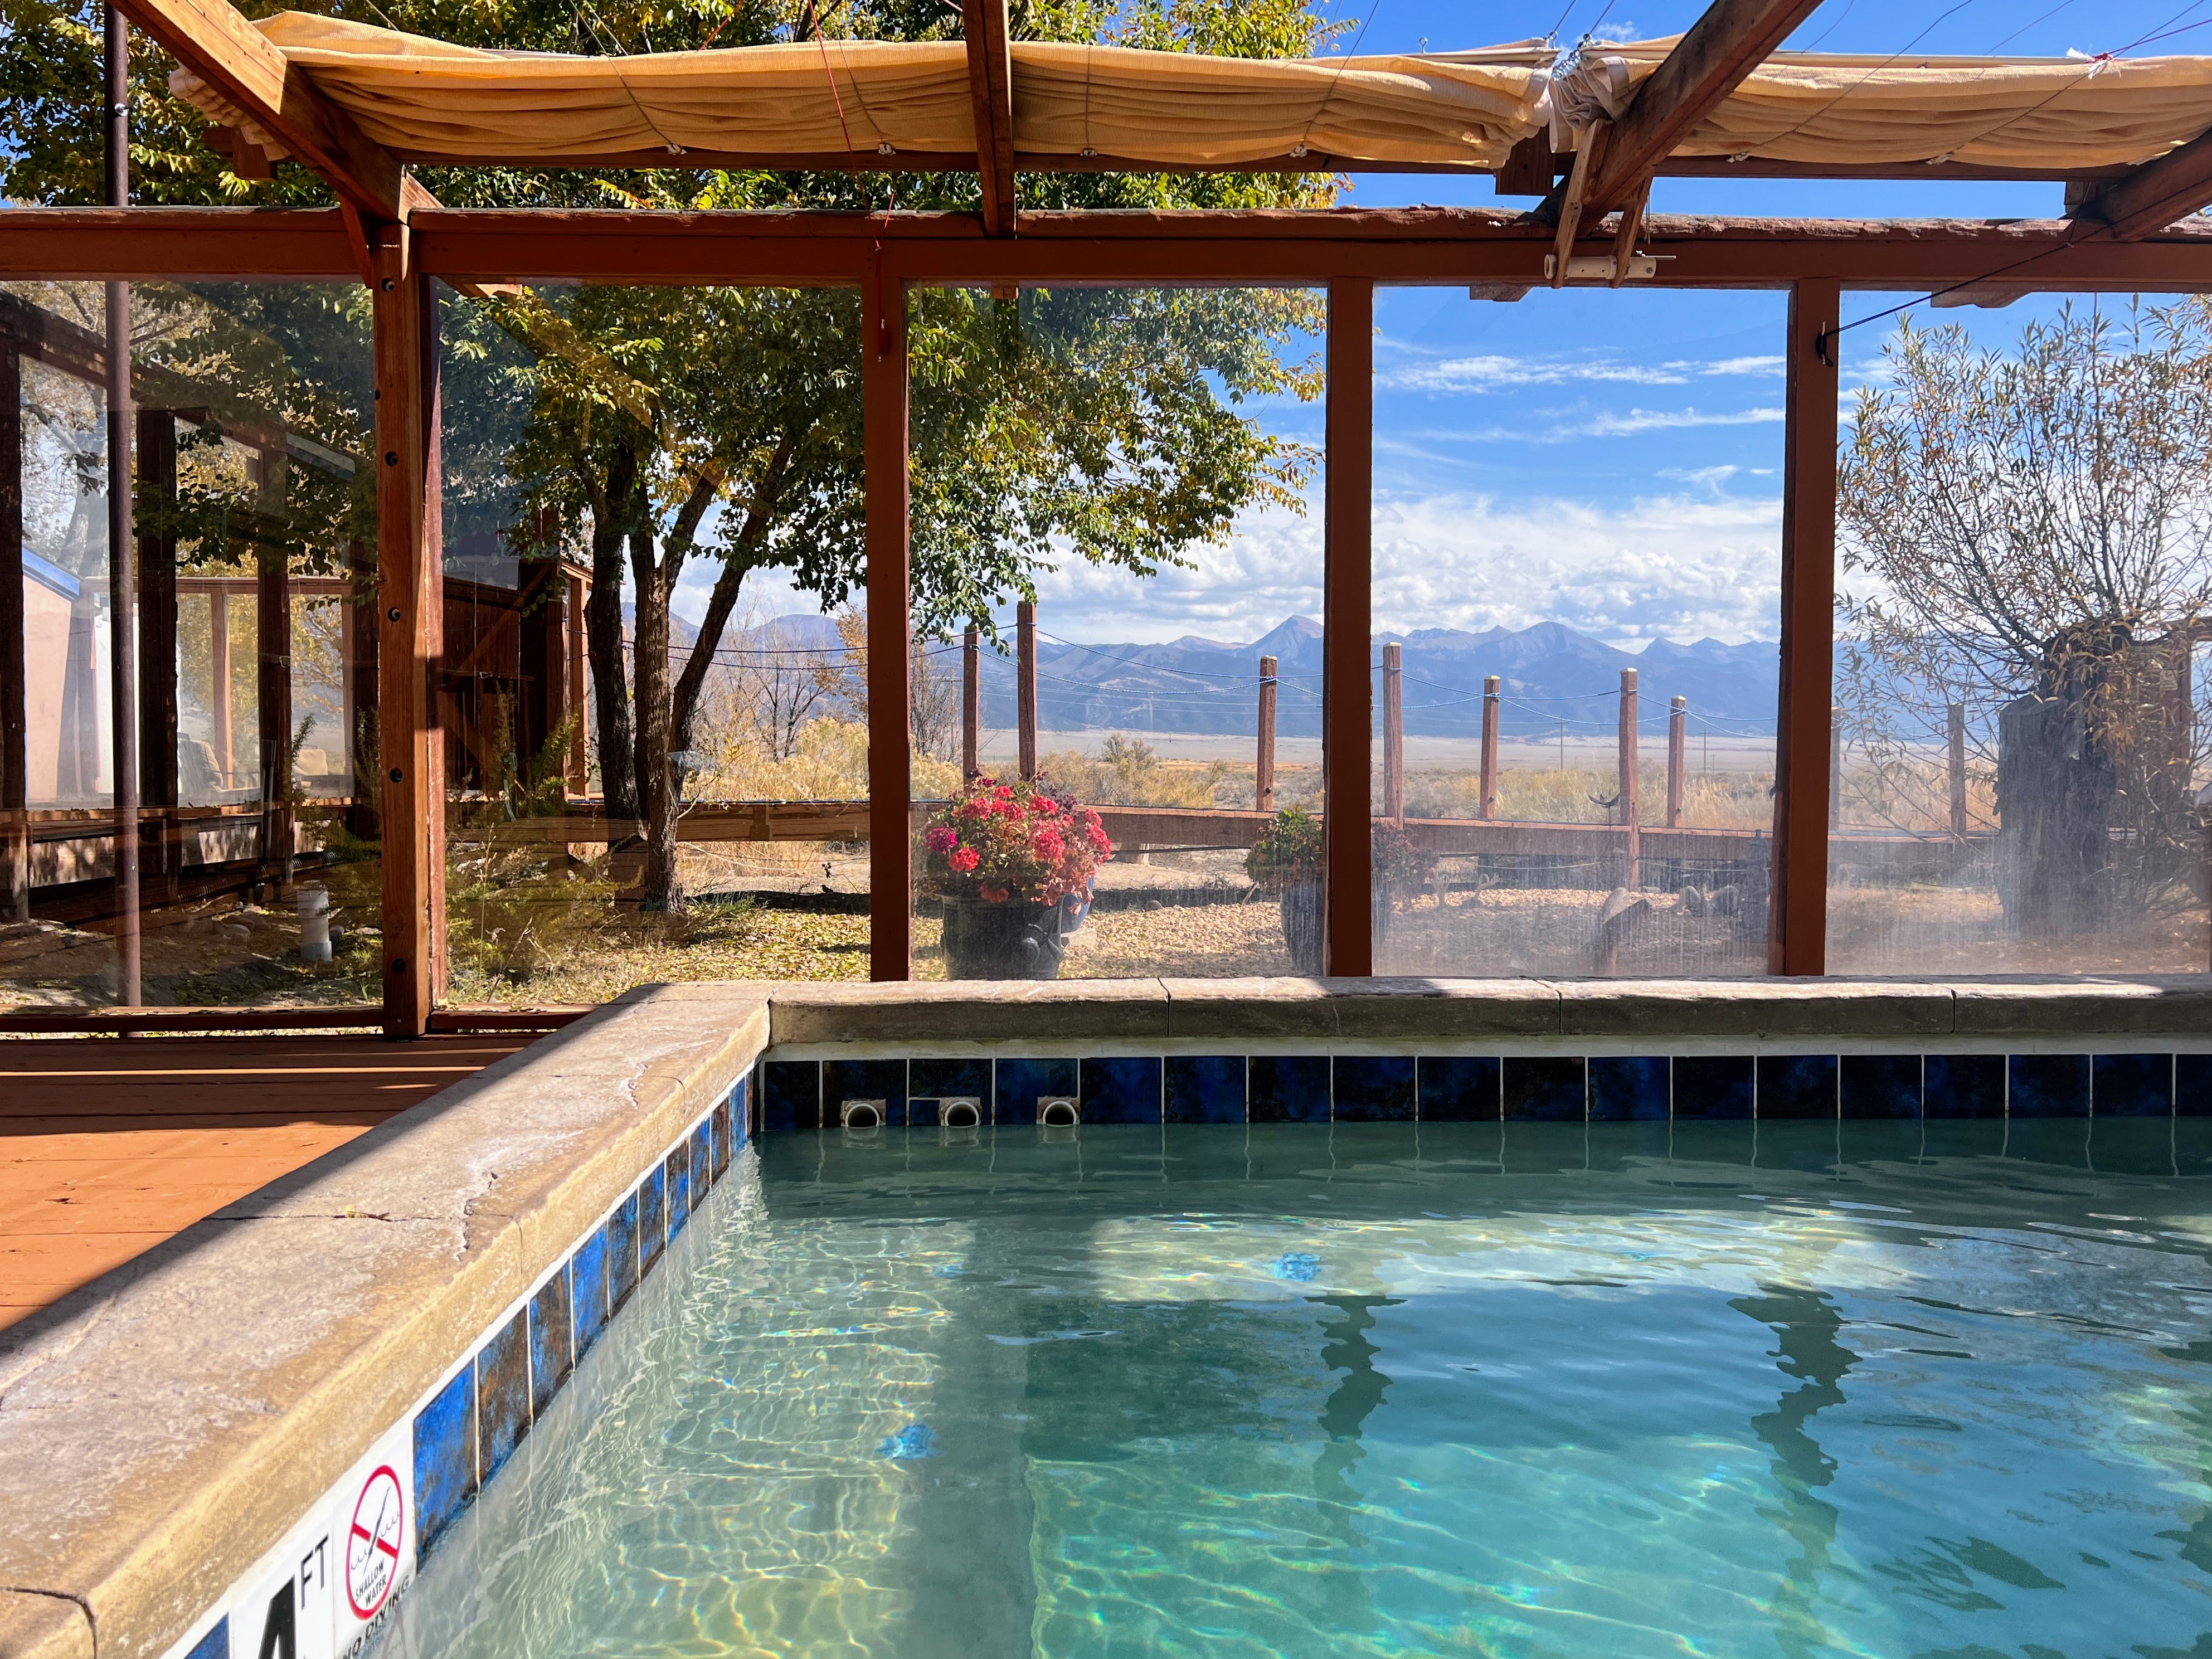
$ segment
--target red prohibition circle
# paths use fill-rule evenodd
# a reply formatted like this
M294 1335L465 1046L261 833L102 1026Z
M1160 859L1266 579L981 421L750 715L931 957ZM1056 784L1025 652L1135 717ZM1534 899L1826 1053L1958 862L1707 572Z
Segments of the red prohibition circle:
M396 1472L389 1466L380 1466L369 1475L356 1500L346 1542L345 1571L348 1603L357 1620L373 1619L389 1596L398 1576L400 1540L404 1534L404 1494Z

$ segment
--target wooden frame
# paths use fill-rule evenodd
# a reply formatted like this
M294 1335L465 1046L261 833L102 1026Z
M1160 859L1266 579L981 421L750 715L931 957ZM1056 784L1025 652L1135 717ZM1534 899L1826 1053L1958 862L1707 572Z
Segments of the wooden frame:
M1329 284L1326 367L1322 730L1324 971L1336 977L1371 974L1373 918L1370 858L1372 737L1371 626L1371 493L1374 283L1352 277Z
M1014 148L1006 0L962 0L976 136L972 154L688 158L805 170L975 172L980 214L694 214L443 209L224 0L116 0L165 49L331 185L337 209L15 209L0 247L0 277L362 279L374 289L379 532L374 588L348 653L349 706L377 710L384 836L385 1030L398 1037L453 1024L444 992L444 743L434 707L444 647L434 279L857 286L862 292L869 757L872 975L906 978L912 952L908 288L917 283L1326 284L1328 293L1323 656L1325 964L1332 975L1370 973L1372 330L1376 283L1464 284L1504 294L1541 282L1547 254L1661 253L1652 287L1789 290L1781 663L1770 969L1781 975L1825 971L1838 327L1844 291L2212 291L2212 226L2179 222L2212 200L2212 134L2144 166L2068 174L2084 196L2073 218L2044 222L1740 220L1643 215L1652 176L1989 177L1988 168L1774 165L1672 156L1673 147L1813 10L1814 0L1713 0L1615 121L1592 132L1564 222L1503 210L1416 209L1338 212L1021 212L1018 171L1130 170L1115 156L1026 154ZM21 706L19 354L45 344L0 334L0 705ZM0 869L27 881L11 850L28 830L20 716L0 734ZM173 556L145 543L149 660L173 656ZM174 799L174 687L144 726L149 798ZM1306 153L1208 169L1439 173ZM1550 189L1563 161L1538 135L1509 165L1516 187ZM579 591L571 581L567 636L538 641L540 657L567 652L571 706L582 701ZM1486 688L1483 815L1495 811L1495 681ZM266 166L260 142L243 130L220 140L242 172ZM1670 727L1669 835L1678 817L1680 718ZM264 584L264 638L284 599L283 580ZM576 157L579 165L657 165L658 155ZM149 481L160 484L159 444L141 442ZM239 1012L228 1024L296 1023ZM1656 842L1630 818L1624 846ZM264 676L264 714L284 701ZM570 764L582 780L581 731Z

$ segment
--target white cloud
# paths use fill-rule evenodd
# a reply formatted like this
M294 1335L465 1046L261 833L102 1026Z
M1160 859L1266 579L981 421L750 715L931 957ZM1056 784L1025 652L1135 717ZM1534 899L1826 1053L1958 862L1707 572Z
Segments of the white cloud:
M1607 507L1580 501L1539 499L1503 503L1482 495L1438 495L1376 502L1374 516L1375 615L1377 629L1522 627L1549 619L1624 645L1664 637L1684 642L1708 635L1730 641L1777 636L1781 513L1779 501L1658 496Z
M1656 475L1670 481L1716 489L1742 469L1734 465L1721 465L1708 467L1691 469L1662 469Z
M1785 410L1777 406L1726 412L1702 412L1693 408L1671 411L1634 409L1625 415L1602 414L1577 428L1552 428L1541 441L1560 441L1571 437L1631 435L1648 431L1707 427L1780 422L1785 420Z
M1651 386L1687 385L1698 379L1735 376L1771 376L1781 369L1784 360L1778 356L1742 356L1715 360L1674 360L1660 362L1634 362L1620 359L1561 355L1529 356L1486 354L1401 365L1378 374L1378 384L1393 388L1449 393L1488 393L1537 386L1587 383Z
M1778 636L1780 501L1699 495L1661 495L1608 506L1554 499L1512 500L1455 494L1377 499L1373 508L1374 613L1377 629L1522 628L1550 620L1632 648L1659 636L1686 642L1710 635L1730 641ZM1040 578L1041 624L1053 635L1091 643L1164 641L1186 634L1249 641L1291 615L1320 616L1322 543L1318 498L1305 518L1278 511L1249 519L1226 545L1199 550L1194 570L1165 571L1146 580L1074 565Z

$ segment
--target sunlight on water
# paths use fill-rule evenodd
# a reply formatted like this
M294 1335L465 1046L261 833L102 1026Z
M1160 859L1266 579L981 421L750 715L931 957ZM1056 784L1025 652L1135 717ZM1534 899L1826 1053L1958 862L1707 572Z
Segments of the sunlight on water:
M564 1655L994 1656L1784 1656L2193 1659L2212 1645L2212 1127L2122 1121L2002 1126L1657 1126L999 1130L947 1146L937 1130L775 1137L719 1191L495 1484L437 1549L382 1647L385 1659L550 1659Z

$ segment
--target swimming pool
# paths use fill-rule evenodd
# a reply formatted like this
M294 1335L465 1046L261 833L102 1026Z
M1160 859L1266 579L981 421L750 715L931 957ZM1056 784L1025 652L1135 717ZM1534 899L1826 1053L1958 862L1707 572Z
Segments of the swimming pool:
M660 1273L425 1565L380 1648L413 1659L573 1653L860 1655L1366 1654L2195 1654L2212 1644L2212 1125L2164 1122L1366 1126L816 1132L766 1138L705 1202Z

